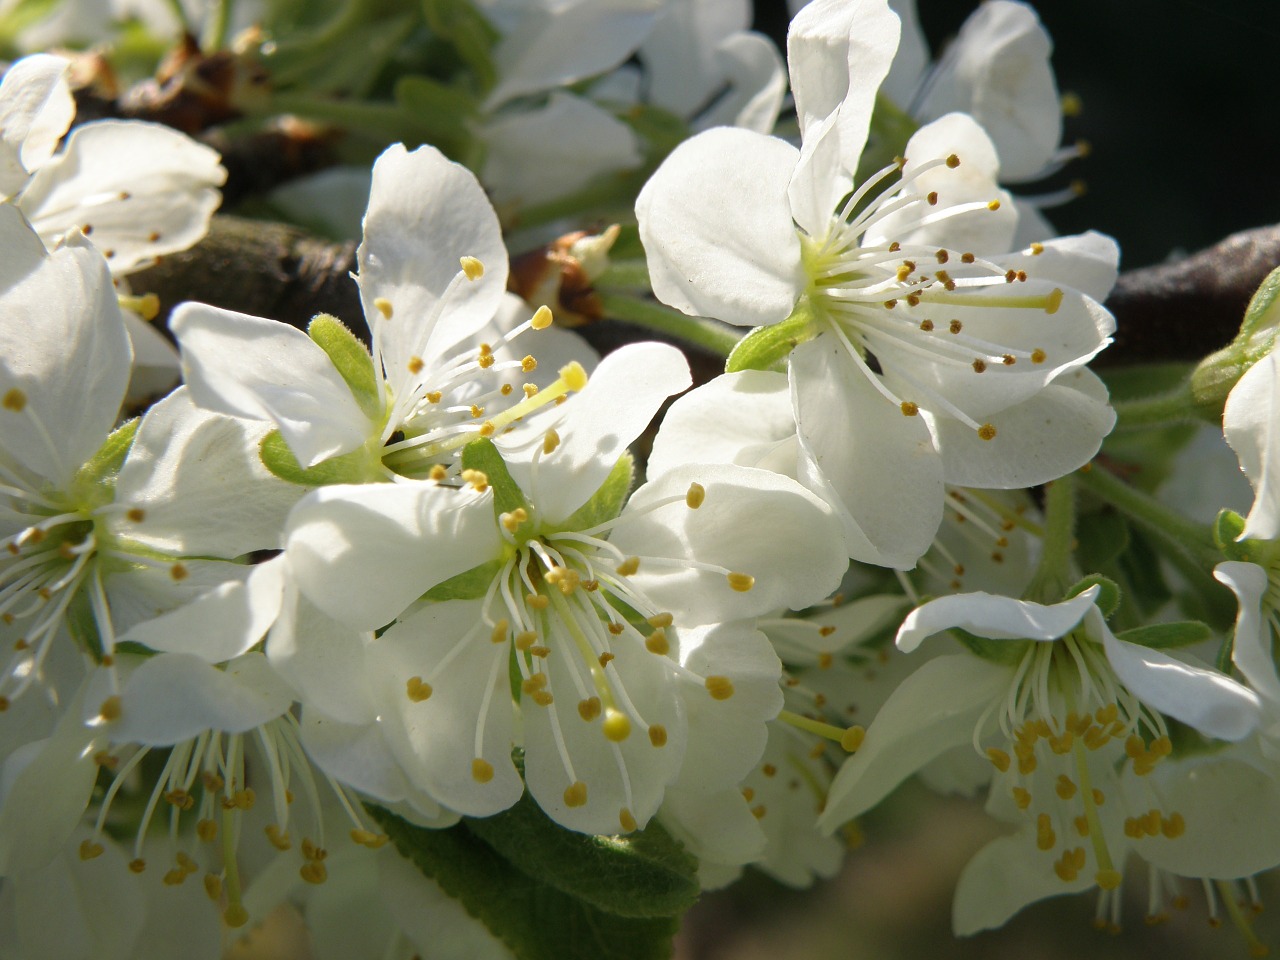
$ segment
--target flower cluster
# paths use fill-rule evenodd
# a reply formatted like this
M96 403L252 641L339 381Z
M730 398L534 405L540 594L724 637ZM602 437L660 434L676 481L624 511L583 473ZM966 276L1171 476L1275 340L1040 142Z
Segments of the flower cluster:
M417 4L397 18L352 2L315 18L267 0L245 4L114 5L91 24L70 1L13 26L22 45L173 31L178 8L188 34L138 98L178 127L189 122L219 144L272 116L253 138L328 137L309 123L383 139L351 177L331 170L256 202L359 237L340 296L287 323L269 301L151 293L156 265L204 237L229 175L215 150L165 125L126 119L74 123L77 100L118 81L102 56L35 53L10 65L0 86L0 891L0 953L14 958L216 956L280 905L302 916L319 956L528 956L537 906L563 926L628 937L752 866L795 888L837 873L861 818L914 775L933 790L979 796L1008 833L979 850L957 881L953 927L962 935L1002 924L1029 902L1059 893L1096 890L1100 925L1119 925L1126 878L1148 876L1150 920L1193 878L1261 950L1240 900L1280 858L1268 811L1280 798L1279 377L1265 287L1245 321L1222 427L1257 495L1247 519L1227 510L1210 533L1128 478L1124 466L1173 451L1185 433L1165 428L1147 448L1111 431L1126 415L1088 365L1111 341L1119 246L1100 232L1058 237L1040 211L1058 197L1010 192L1087 152L1065 146L1047 35L1026 4L987 0L932 65L909 2L824 0L795 5L785 53L748 27L747 4L712 0L493 0ZM372 97L397 70L393 101L370 106L302 94L291 84ZM656 329L661 340L578 336L605 318ZM360 39L374 62L315 66ZM672 340L722 356L724 373L691 362ZM1239 600L1234 626L1213 575Z

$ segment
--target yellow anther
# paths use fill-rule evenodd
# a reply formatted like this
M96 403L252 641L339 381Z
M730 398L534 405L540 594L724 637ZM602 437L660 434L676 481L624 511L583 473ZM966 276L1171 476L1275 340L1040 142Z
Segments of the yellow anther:
M749 592L753 587L756 579L751 575L739 572L730 572L727 576L727 580L730 587L737 592Z
M537 370L538 362L532 355L526 355L521 361L521 368L522 372L529 373Z
M1011 792L1015 803L1020 810L1024 810L1028 809L1032 801L1032 797L1029 791L1022 787L1014 787Z
M536 610L544 610L550 605L550 598L540 594L527 594L525 599L529 606Z
M767 813L767 808L765 804L760 804L751 808L752 815L758 820L763 818Z
M494 770L491 764L482 758L476 758L472 760L471 770L472 778L479 783L486 783L492 780L494 774Z
M1068 726L1061 735L1054 735L1048 738L1051 751L1056 754L1062 755L1070 751L1074 741L1075 735L1072 729Z
M631 721L625 714L611 707L605 710L605 718L602 725L604 736L612 742L619 743L627 739L631 731Z
M12 412L20 412L25 408L27 401L27 396L23 391L15 387L7 391L0 400L0 404L3 408Z
M1175 812L1168 817L1162 819L1161 826L1161 832L1167 839L1174 839L1180 837L1185 833L1186 825L1183 817L1179 812Z
M578 711L582 719L589 722L593 720L601 714L602 708L600 698L595 696L579 701L578 706Z
M987 209L994 212L1000 209L1001 204L998 199L992 199L987 205Z
M958 334L963 330L963 325L961 321L957 319L952 319L948 325L948 332L954 335Z
M960 165L960 158L955 154L951 154L946 159L946 167L953 169Z
M1077 790L1077 786L1069 777L1064 774L1060 774L1057 779L1055 789L1059 797L1064 800L1068 800L1075 796Z
M1124 820L1123 830L1126 836L1135 839L1140 839L1144 836L1144 832L1141 821L1137 818L1129 817Z
M544 305L540 305L534 313L531 319L531 327L535 330L542 330L550 327L553 323L554 318L552 312L548 306Z
M478 418L484 415L484 408L474 404L472 404L469 409L470 415L474 418Z
M860 725L855 725L846 729L843 733L840 739L840 746L847 752L852 753L857 751L865 740L866 732L865 728Z
M987 749L985 753L988 759L999 772L1003 773L1008 771L1011 763L1011 759L1008 753L998 748L993 747Z
M1073 823L1078 834L1082 837L1087 837L1090 833L1090 827L1087 816L1083 815L1075 816Z
M1162 818L1160 813L1157 809L1153 808L1139 818L1143 831L1146 835L1154 837L1160 833L1162 822Z
M586 372L579 362L573 361L558 370L560 378L569 390L575 392L580 391L587 385L588 377Z
M100 706L99 715L100 719L106 722L111 722L117 720L121 715L122 709L120 696L113 695L106 698Z
M423 702L431 697L433 690L430 684L424 682L420 676L414 676L409 679L406 684L407 697L414 702Z
M713 699L720 701L726 700L733 696L734 690L731 680L725 676L713 675L705 678L704 684Z
M640 559L637 555L628 558L618 565L616 569L616 573L621 576L629 576L633 575L638 571L640 563Z
M291 841L287 833L282 830L281 827L275 824L269 824L263 829L269 841L277 850L284 851L290 849L292 845Z
M375 308L382 316L385 320L390 320L393 315L393 308L391 303L387 298L380 297L374 299L373 303Z
M674 619L672 614L668 612L662 612L646 618L646 623L655 628L665 628L671 626Z
M540 690L545 689L548 679L546 674L540 672L532 675L522 681L521 686L523 693L530 695Z
M487 475L483 471L472 469L464 469L460 475L463 481L468 484L478 493L482 493L488 490L489 486L489 481Z
M1047 813L1040 813L1037 818L1037 847L1043 851L1051 850L1056 844L1056 835L1053 829L1050 817Z
M652 653L660 655L665 655L669 652L670 648L665 632L662 628L658 628L651 633L645 640L645 646Z
M146 867L146 862L143 858L138 858L128 862L128 869L135 874L139 874L145 871Z
M492 643L496 644L505 643L510 629L510 622L505 618L498 621L493 627L490 638Z
M545 658L549 656L551 651L549 647L541 645L534 645L529 648L529 655L540 658Z
M1064 298L1064 294L1061 288L1054 288L1045 298L1045 312L1051 315L1057 312ZM1033 353L1033 361L1035 360Z
M126 512L126 518L132 522L139 523L145 520L146 514L144 509L135 507L130 509Z
M1122 877L1121 873L1114 869L1101 869L1095 875L1095 881L1102 890L1113 890L1119 887Z
M510 533L514 533L518 530L520 526L528 520L528 513L522 507L518 507L513 511L501 514L500 521L503 527Z
M218 826L216 820L210 819L200 819L196 825L196 832L199 839L205 842L212 842L217 838Z
M537 395L539 391L537 385L530 383L522 384L522 390L527 399Z
M690 509L697 509L701 506L705 499L705 488L698 483L692 482L689 487L686 494L685 501L687 505Z
M469 256L461 256L460 261L461 268L468 280L474 281L483 276L485 269L483 264L479 259Z
M939 199L937 191L931 191L926 197L926 202L930 205L936 205Z
M830 669L834 663L834 656L831 652L819 652L817 659L818 669L825 670Z
M614 661L615 657L612 653L605 652L600 654L598 658L598 661L602 669L606 668L610 662Z
M994 439L997 434L996 428L991 423L987 423L980 426L977 431L977 434L980 439L987 441Z
M353 842L370 849L377 849L386 844L390 838L385 834L378 834L363 828L355 828L350 831L350 836Z
M544 455L549 455L558 447L561 441L558 433L553 429L549 429L544 436L542 450Z
M215 902L221 899L222 891L222 882L220 876L210 873L204 876L203 881L204 886L207 896ZM247 921L247 913L245 918Z
M565 789L563 796L565 805L572 808L585 805L587 801L587 786L581 781L576 781Z
M529 650L536 642L538 638L537 632L532 631L523 631L515 635L515 645L518 650L525 651Z
M425 394L425 399L432 404L439 404L443 398L443 393L440 391L432 391Z
M761 771L764 776L771 778L776 776L777 768L772 764L767 763L761 766Z
M410 373L415 375L421 372L425 366L425 362L421 357L413 356L408 362L407 367Z
M104 851L104 846L89 839L84 839L79 846L79 856L81 860L87 861L95 858L101 855Z
M755 793L753 789L749 787L741 787L741 793L745 800L749 803L754 799Z
M441 483L447 478L448 474L447 468L441 464L435 464L430 469L428 473L428 479L437 483Z
M668 735L665 726L658 724L653 724L648 729L648 734L651 744L655 747L662 747L667 743Z
M228 927L237 928L245 925L249 919L249 915L247 910L241 903L229 904L222 916L223 921ZM210 888L206 879L206 892L208 893Z
M1125 746L1125 752L1128 757L1133 760L1141 759L1146 753L1146 748L1140 737L1136 734L1132 734L1126 739Z
M299 870L299 876L306 882L317 885L327 881L327 868L323 862L319 860L314 860L306 862Z
M974 372L979 373L985 372L987 365L983 359L978 358L973 361L971 365Z
M1105 794L1099 788L1093 788L1091 792L1092 798L1096 806L1102 806L1105 802Z
M904 416L910 416L912 417L918 415L919 409L916 403L909 401L903 401L900 405L900 409Z
M619 813L619 823L623 832L628 833L632 832L637 829L637 822L628 808L622 807Z
M886 309L893 309L897 304L897 299L891 299L884 302L883 305Z
M1172 752L1172 741L1167 735L1163 735L1152 741L1149 749L1152 754L1161 758L1169 756Z

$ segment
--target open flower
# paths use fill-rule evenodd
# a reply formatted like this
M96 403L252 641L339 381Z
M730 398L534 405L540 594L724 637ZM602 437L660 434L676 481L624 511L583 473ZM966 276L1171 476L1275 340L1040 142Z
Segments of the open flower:
M306 497L291 515L286 555L303 596L335 620L366 632L390 624L369 645L368 686L387 742L410 781L453 810L481 817L509 807L527 786L549 816L578 831L609 834L641 827L656 810L691 743L689 698L698 696L731 734L734 752L706 750L709 779L741 777L763 746L765 714L776 708L777 686L759 683L755 655L727 655L722 673L710 673L723 655L684 639L685 630L817 601L834 587L845 567L828 512L798 484L772 474L724 466L672 470L625 498L630 473L618 461L666 397L689 385L687 364L675 349L646 343L611 353L586 385L581 370L563 373L583 389L566 403L496 438L481 469L465 467L463 489L429 483L325 487ZM515 742L524 747L524 784L510 756ZM518 688L522 732L517 736L512 683ZM350 709L320 702L322 714ZM762 638L758 649L777 667Z
M1148 812L1125 807L1119 777L1126 768L1139 777L1148 775L1173 751L1164 716L1171 716L1212 737L1235 741L1245 738L1258 724L1258 699L1253 693L1224 675L1113 636L1095 603L1100 588L1092 587L1067 601L1049 606L983 594L948 596L926 604L910 614L898 632L897 646L908 653L933 633L957 627L987 641L991 660L967 654L938 657L925 663L890 696L869 728L863 744L837 776L819 824L830 830L875 805L906 777L949 748L966 742L985 755L996 770L988 810L1023 827L1014 837L998 840L978 857L1017 857L1018 879L985 888L1007 898L1022 897L1032 877L1041 896L1094 886L1113 891L1120 883L1132 817ZM1165 807L1157 811L1157 832L1167 819L1166 839L1177 842L1179 811ZM957 928L967 931L981 927L958 915Z
M803 481L838 509L854 558L908 569L928 546L941 518L943 483L1009 488L1051 480L1089 460L1114 422L1104 387L1081 367L1108 343L1115 321L1098 303L1115 279L1115 243L1097 233L1041 243L1010 253L1017 217L997 179L998 165L991 142L972 119L956 113L942 117L912 136L904 163L890 165L859 184L852 179L867 132L874 93L893 56L899 23L884 3L814 3L799 13L789 35L790 67L802 134L801 148L746 130L715 129L688 140L669 156L640 194L636 207L655 294L678 309L742 325L773 327L777 358L788 354L791 399L800 442Z

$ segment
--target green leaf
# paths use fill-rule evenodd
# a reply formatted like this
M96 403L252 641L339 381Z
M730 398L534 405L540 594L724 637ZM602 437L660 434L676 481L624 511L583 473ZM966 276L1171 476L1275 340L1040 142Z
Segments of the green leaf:
M489 587L505 563L505 559L499 558L479 565L437 584L420 598L426 601L437 602L459 599L479 599L485 596Z
M700 891L696 876L697 861L655 821L642 831L621 837L593 836L568 830L551 821L527 792L515 806L493 817L463 821L468 829L529 877L606 913L633 918L674 916L695 904Z
M978 636L957 627L947 631L974 654L988 661L1005 665L1017 665L1025 655L1028 645L1036 641L1028 640L997 640Z
M77 498L97 502L109 497L109 492L114 486L116 477L133 445L140 419L135 418L120 426L109 435L99 449L77 472L73 481L73 490Z
M494 508L496 516L512 512L521 507L532 514L530 506L522 491L511 475L496 446L486 437L471 442L463 448L462 463L464 470L477 470L485 474L494 493Z
M274 475L288 482L308 486L320 486L344 483L363 483L379 479L367 451L362 449L323 461L313 467L302 468L280 432L276 430L267 435L260 444L260 457L265 467Z
M441 83L421 75L404 75L396 82L393 95L396 102L408 113L416 118L428 118L432 127L456 128L455 136L464 135L468 120L478 113L479 106L475 99L459 88Z
M619 118L629 126L647 146L648 159L656 165L690 135L688 124L675 114L661 108L639 104L629 106L619 113Z
M1208 625L1200 621L1193 620L1154 624L1127 630L1116 635L1118 639L1155 649L1171 649L1199 643L1212 638L1213 632Z
M404 855L508 946L520 960L667 960L671 954L671 942L678 927L677 917L638 918L617 916L599 910L521 872L463 824L444 830L430 830L412 825L377 806L368 805L369 812Z
M367 349L345 325L330 314L317 314L307 328L308 336L325 352L348 387L363 413L374 423L381 423L385 414L386 404L378 383L372 358Z
M1097 570L1114 560L1127 548L1129 541L1129 526L1123 516L1113 509L1106 508L1080 516L1076 528L1077 547L1076 552L1078 562L1083 569Z
M1092 587L1097 585L1101 588L1095 602L1105 617L1109 619L1120 605L1121 599L1121 590L1115 581L1101 574L1094 573L1083 578L1068 590L1065 600L1077 596Z
M1119 557L1119 566L1130 587L1129 596L1138 601L1138 605L1144 615L1149 616L1171 599L1173 595L1163 573L1159 554L1141 531L1131 528L1129 548Z
M496 84L497 72L491 52L500 34L470 0L423 0L423 12L428 25L436 34L450 43L475 76L481 90L489 90Z
M747 370L770 370L779 368L791 351L800 343L812 338L814 333L811 329L811 312L803 302L787 319L779 323L757 328L740 340L730 354L726 363L726 372L732 373Z
M634 459L629 453L625 453L617 462L606 480L589 499L562 523L557 525L553 530L576 531L587 530L617 517L625 504L634 479Z

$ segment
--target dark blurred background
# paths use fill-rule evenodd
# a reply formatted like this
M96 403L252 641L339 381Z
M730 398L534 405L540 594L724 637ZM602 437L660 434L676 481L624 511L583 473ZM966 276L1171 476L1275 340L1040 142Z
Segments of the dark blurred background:
M1085 139L1094 147L1090 158L1074 163L1051 183L1060 187L1079 177L1087 183L1087 195L1047 214L1063 234L1095 227L1119 239L1126 269L1161 262L1172 253L1198 250L1237 230L1280 222L1280 1L1264 0L1048 0L1034 4L1055 43L1053 63L1061 90L1081 97L1083 113L1067 121L1066 140ZM976 0L918 0L921 22L935 55L977 5ZM788 21L785 0L757 0L757 28L782 41Z

